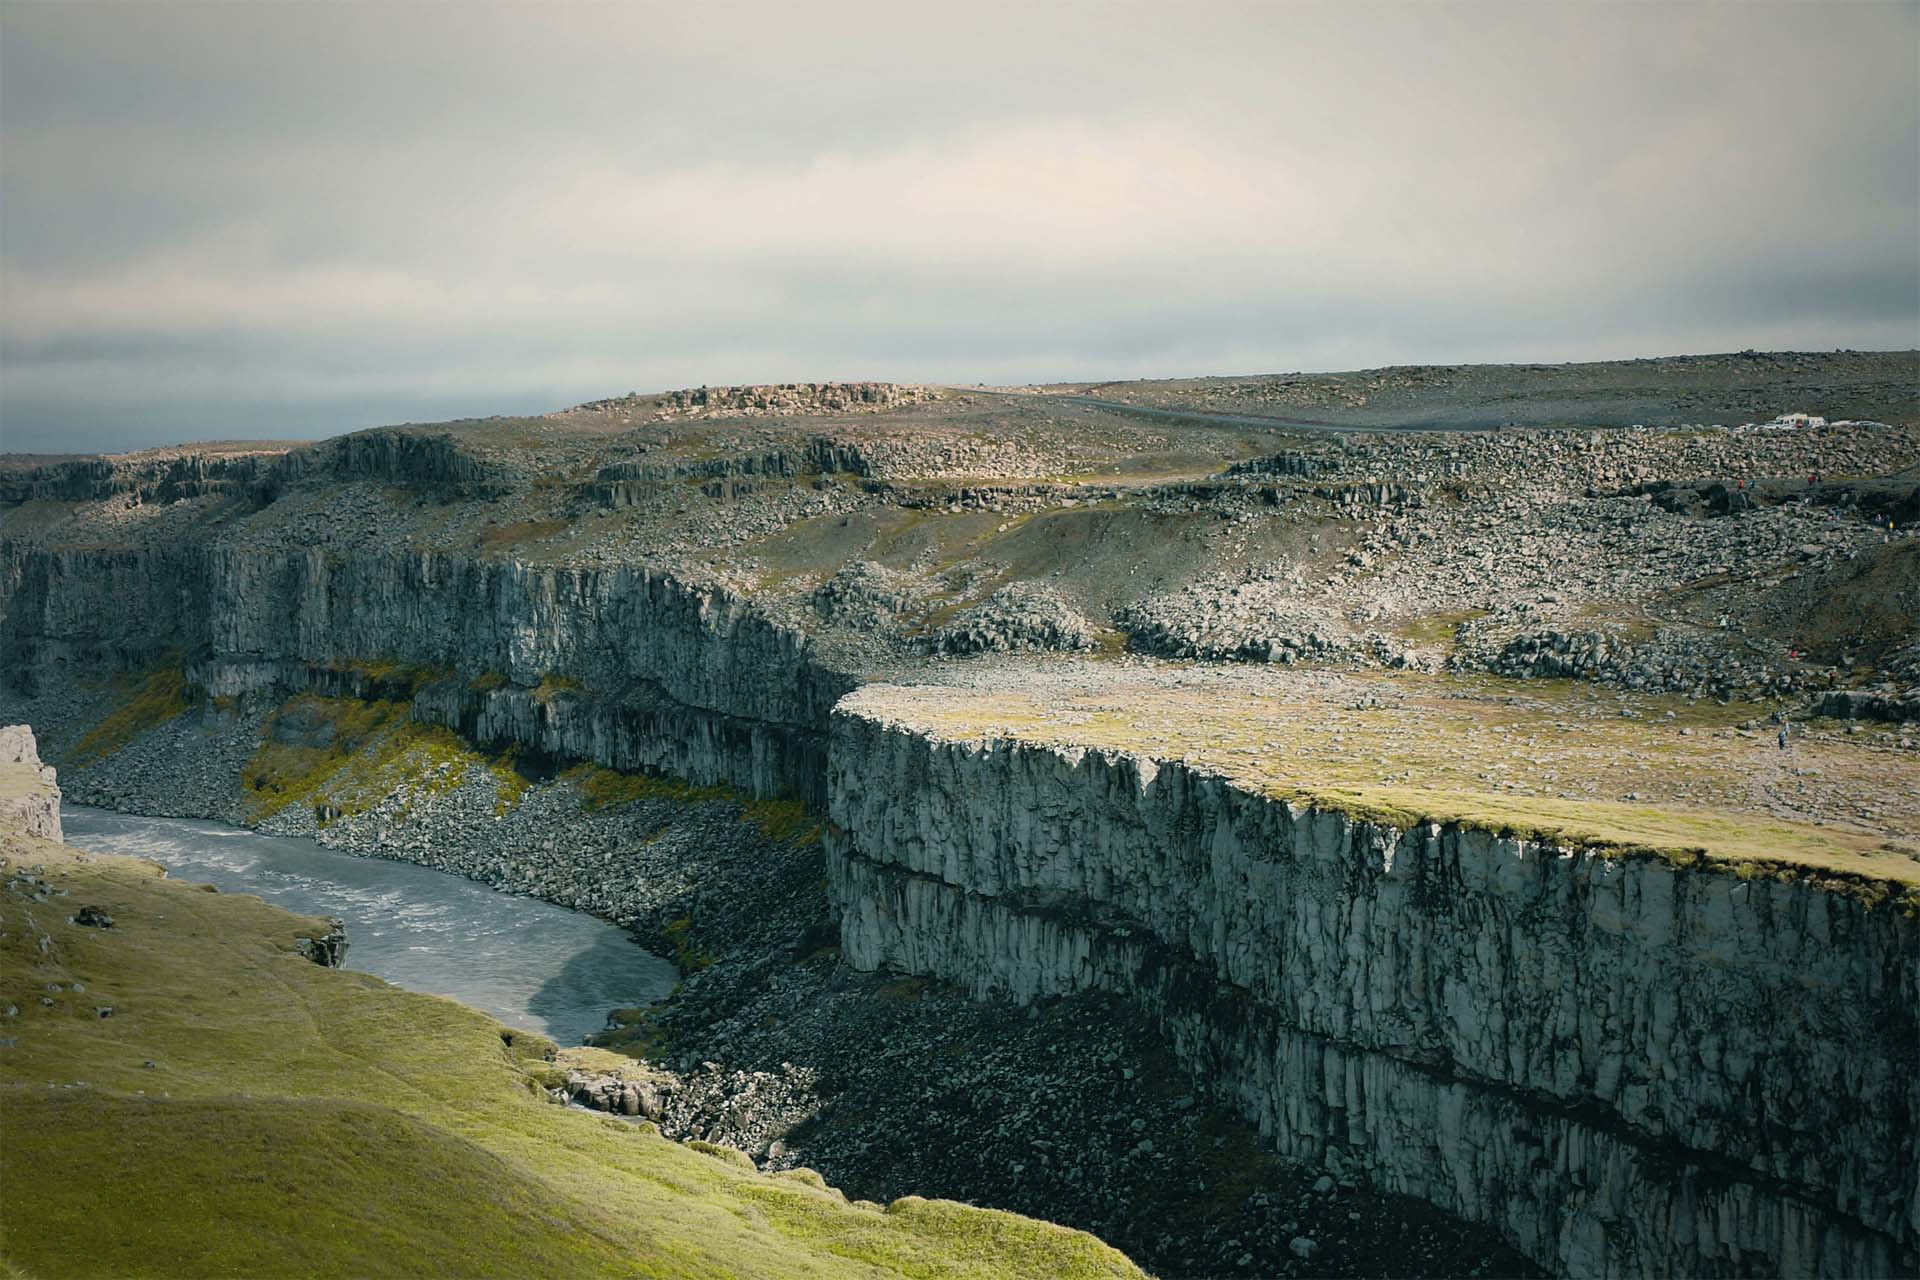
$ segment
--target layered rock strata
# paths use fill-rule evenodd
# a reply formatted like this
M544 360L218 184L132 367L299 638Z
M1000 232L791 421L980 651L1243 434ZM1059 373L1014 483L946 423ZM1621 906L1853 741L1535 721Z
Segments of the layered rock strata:
M1911 1272L1919 1239L1920 925L1894 908L1803 880L1753 879L1431 825L1408 831L1258 794L1185 766L1099 752L956 740L888 719L881 688L852 695L832 717L829 777L829 877L849 963L937 977L1021 1002L1092 988L1126 994L1154 1012L1188 1064L1290 1156L1319 1160L1498 1228L1524 1253L1567 1275Z

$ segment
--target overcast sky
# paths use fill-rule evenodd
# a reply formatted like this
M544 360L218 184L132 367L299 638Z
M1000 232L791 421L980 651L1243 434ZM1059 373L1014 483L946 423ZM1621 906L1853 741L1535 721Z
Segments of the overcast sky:
M0 53L0 449L95 450L185 439L314 436L388 422L545 410L630 389L829 378L988 382L1346 368L1412 361L1575 359L1738 349L1920 346L1920 4L1472 4L980 3L555 5L2 3Z

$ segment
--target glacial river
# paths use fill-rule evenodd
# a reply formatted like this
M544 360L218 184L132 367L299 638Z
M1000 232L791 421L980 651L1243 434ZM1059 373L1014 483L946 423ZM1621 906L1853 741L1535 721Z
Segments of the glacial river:
M306 839L271 837L212 822L131 816L80 806L62 807L66 842L96 852L147 857L167 866L172 877L256 896L300 914L341 917L347 924L347 967L373 974L408 989L452 997L515 1028L534 1030L568 1046L603 1027L608 1009L656 1002L668 995L678 976L673 964L642 949L618 928L594 917L420 866L335 852Z

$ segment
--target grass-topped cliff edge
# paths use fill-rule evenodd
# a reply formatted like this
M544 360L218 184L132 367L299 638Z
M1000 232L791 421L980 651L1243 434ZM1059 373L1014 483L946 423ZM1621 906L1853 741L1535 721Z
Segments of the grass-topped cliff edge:
M866 687L843 700L836 713L895 723L939 739L1127 752L1196 766L1272 798L1307 803L1406 829L1432 820L1628 856L1660 857L1679 865L1716 864L1738 873L1827 877L1843 891L1920 907L1920 762L1897 746L1897 726L1796 725L1781 748L1768 704L1696 702L1677 697L1604 691L1571 682L1389 672L1278 671L1134 664L1057 663L1046 675L1013 679L982 672L941 684Z
M659 1137L651 1128L558 1106L547 1100L551 1045L448 1000L403 991L365 974L324 969L301 956L297 941L325 927L259 901L172 880L146 861L93 854L0 828L0 1123L0 1272L12 1276L979 1276L1138 1276L1126 1258L1089 1236L1011 1214L907 1197L886 1207L847 1200L804 1172L768 1177ZM106 911L111 928L84 927L70 920L84 904Z

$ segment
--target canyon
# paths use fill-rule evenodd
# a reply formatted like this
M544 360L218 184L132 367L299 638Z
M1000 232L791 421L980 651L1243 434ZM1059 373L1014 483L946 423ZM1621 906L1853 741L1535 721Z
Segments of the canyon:
M1181 1221L1177 1241L1119 1240L1127 1195L1193 1173L1175 1123L1142 1138L1124 1111L1081 1121L1115 1160L986 1156L1036 1169L952 1188L1100 1232L1164 1274L1460 1266L1365 1251L1404 1204L1431 1206L1448 1257L1576 1275L1905 1274L1920 1269L1920 763L1908 715L1920 674L1920 542L1884 531L1918 513L1920 433L1889 410L1920 358L1897 354L1787 360L1732 392L1826 414L1823 428L1700 428L1701 377L1634 370L1633 426L1568 409L1567 373L1450 373L1441 431L1374 435L1375 415L1434 378L1374 370L1369 399L1315 392L1310 424L1259 416L1300 396L1143 386L1119 396L1165 419L1056 387L999 391L819 384L601 401L551 416L365 432L312 446L20 464L0 481L0 720L32 723L70 798L134 812L216 818L451 870L608 916L682 964L683 994L626 1026L683 1097L710 1101L662 1124L743 1148L766 1168L808 1153L831 1180L902 1177L875 1154L883 1129L836 1147L832 1107L788 1057L750 986L853 1010L903 981L982 1011L982 1039L1094 1010L1164 1047L1168 1089L1249 1133L1296 1200L1249 1185L1231 1231ZM1730 508L1657 500L1667 488L1760 476L1779 483ZM1306 1229L1303 1206L1352 1195L1360 1230ZM1532 425L1488 430L1460 400L1474 379L1507 379L1479 402ZM708 1072L697 1045L738 1051ZM824 1074L862 1077L821 1048Z

